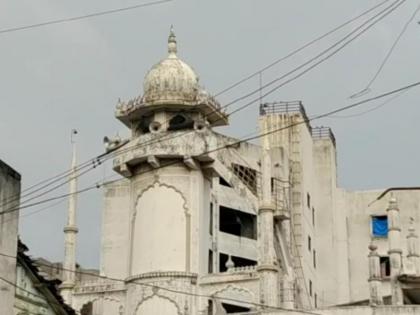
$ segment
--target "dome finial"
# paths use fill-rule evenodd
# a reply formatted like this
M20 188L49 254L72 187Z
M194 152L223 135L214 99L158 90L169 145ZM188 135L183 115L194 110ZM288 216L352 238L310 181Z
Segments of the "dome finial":
M171 25L170 32L168 39L168 52L170 57L176 57L177 50L177 46L176 37L174 31L173 25Z

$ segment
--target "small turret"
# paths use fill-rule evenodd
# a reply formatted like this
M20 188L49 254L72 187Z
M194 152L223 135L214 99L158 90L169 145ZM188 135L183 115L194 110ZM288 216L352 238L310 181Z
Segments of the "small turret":
M401 272L402 264L401 234L400 214L398 206L397 200L392 194L389 201L389 205L387 209L388 223L388 239L389 247L388 252L391 263L390 279L391 287L392 305L403 305L403 296L401 286L399 282L398 278Z
M370 304L374 306L383 304L383 300L381 292L381 284L380 261L380 257L377 251L377 246L372 243L368 247L370 251L368 256L369 262L369 280L370 300Z
M407 236L407 245L408 253L407 257L410 262L411 262L415 269L417 277L418 276L420 276L420 257L418 245L418 236L415 231L414 224L414 219L410 217L410 222L409 233Z

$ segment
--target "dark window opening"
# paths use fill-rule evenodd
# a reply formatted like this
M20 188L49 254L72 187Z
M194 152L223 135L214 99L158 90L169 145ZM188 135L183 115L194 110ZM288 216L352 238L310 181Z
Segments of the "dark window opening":
M212 235L213 235L213 204L214 203L210 202L210 206L209 219L209 234Z
M235 256L231 256L231 260L233 261L234 267L242 267L253 266L257 265L257 261L240 257ZM227 270L226 264L228 260L229 256L227 254L221 253L219 255L219 272L226 272Z
M391 272L390 267L390 260L388 256L382 256L384 257L380 257L380 270L381 276L382 278L389 277Z
M313 289L312 286L312 282L313 281L309 280L309 293L312 298L313 291L312 293Z
M372 216L372 233L374 237L387 237L388 233L388 219L386 215L381 215L383 216Z
M248 237L246 238L256 239L257 235L257 231L256 216L254 215L226 207L220 205L219 222L219 227L220 231L242 237Z
M138 124L137 129L139 131L144 134L147 133L151 132L150 131L149 127L151 122L152 122L152 117L150 116L142 116Z
M213 302L212 300L208 300L208 315L213 315L213 311L214 305L213 307Z
M233 163L232 165L233 169L233 173L254 193L256 194L257 192L257 174L256 170L237 164Z
M179 114L170 119L169 124L168 130L170 131L177 130L188 129L192 129L194 124L193 120L189 117L182 115Z
M315 292L314 297L314 305L316 309L318 306L317 295Z
M224 303L222 303L222 305L225 310L227 314L241 313L245 313L250 311L250 308L243 307L235 305Z
M311 241L311 237L309 235L308 238L308 250L311 251L312 247Z
M223 186L226 186L232 188L232 185L228 182L222 177L219 177L219 184Z
M313 250L313 267L316 268L316 252L317 251Z
M209 250L208 255L208 274L213 273L213 251L211 250Z
M309 193L307 193L307 206L310 210L311 206L311 197Z

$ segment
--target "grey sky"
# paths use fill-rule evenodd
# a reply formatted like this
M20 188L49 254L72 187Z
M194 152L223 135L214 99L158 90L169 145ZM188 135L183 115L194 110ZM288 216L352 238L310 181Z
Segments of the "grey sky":
M174 23L180 57L195 68L207 90L214 93L258 69L379 2L370 0L339 1L335 0L211 0L176 0L170 3L103 17L0 35L0 121L1 143L0 157L23 174L24 187L63 171L70 166L70 129L79 129L79 160L83 161L103 151L102 141L103 135L128 134L123 125L114 119L113 112L118 98L127 99L141 94L143 78L148 69L166 55L166 41L170 25ZM401 185L418 185L420 152L418 136L420 111L418 104L420 89L416 89L377 110L358 117L327 119L313 124L332 126L337 138L340 186L350 189L378 188ZM266 98L265 101L302 99L309 115L317 114L350 103L348 96L362 89L374 73L400 30L419 2L408 0L405 5L325 64ZM139 1L75 0L70 2L39 0L11 1L0 1L0 29L136 4ZM66 206L66 202L21 220L20 233L33 255L61 261L63 254L63 230ZM409 28L383 72L374 85L370 96L420 80L419 71L420 27L414 22ZM79 230L78 261L86 266L99 266L101 190L79 196ZM256 105L232 117L231 126L224 131L240 137L255 130L258 109ZM338 34L263 74L263 81L267 82L309 58L336 39ZM110 166L106 165L80 180L79 187L83 187L112 174ZM259 79L255 78L219 99L224 103L258 86ZM371 105L342 115L353 114L375 106ZM34 211L40 208L24 209L21 215Z

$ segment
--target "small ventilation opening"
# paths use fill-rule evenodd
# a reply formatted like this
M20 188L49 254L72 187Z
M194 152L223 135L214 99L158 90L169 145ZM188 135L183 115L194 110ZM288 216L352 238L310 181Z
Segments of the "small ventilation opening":
M257 265L257 261L240 257L235 256L231 256L231 260L232 260L235 267L242 267L253 266ZM227 254L221 253L219 255L219 272L226 272L227 270L226 264L228 260L229 256Z
M252 239L256 239L257 230L256 217L255 215L250 214L237 210L223 206L220 206L219 225L221 232L232 234L240 237L244 237Z

